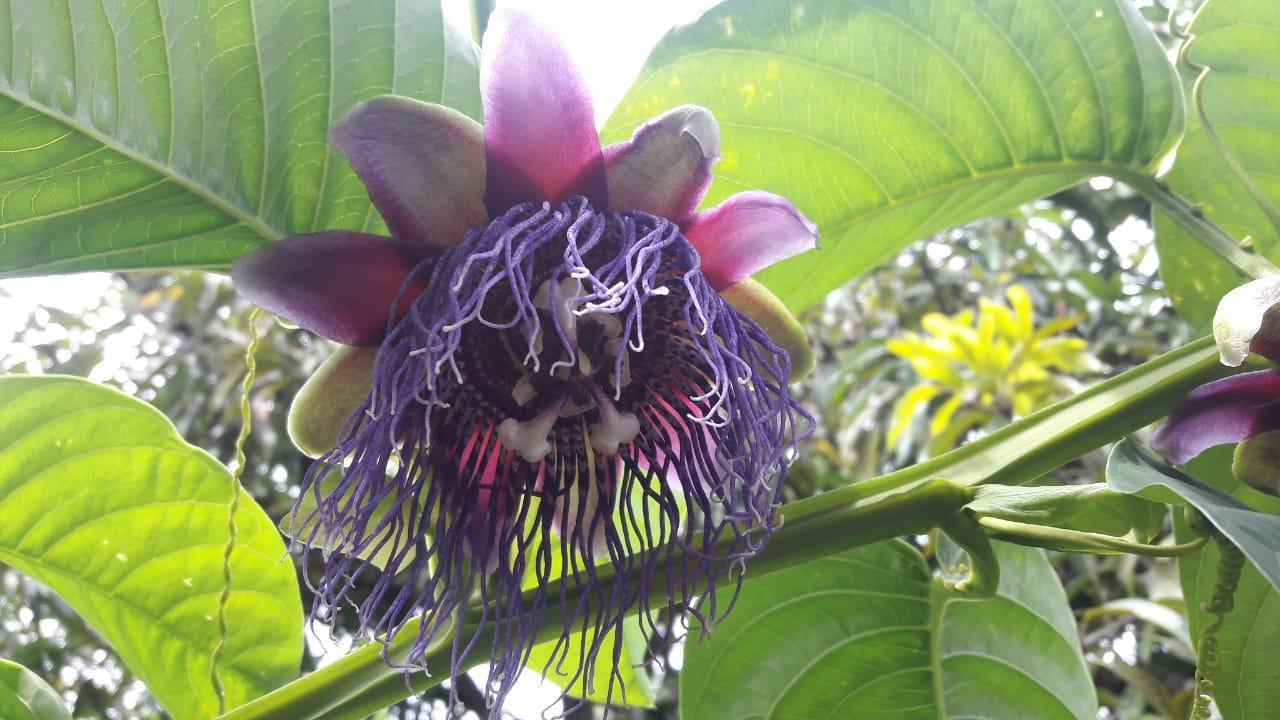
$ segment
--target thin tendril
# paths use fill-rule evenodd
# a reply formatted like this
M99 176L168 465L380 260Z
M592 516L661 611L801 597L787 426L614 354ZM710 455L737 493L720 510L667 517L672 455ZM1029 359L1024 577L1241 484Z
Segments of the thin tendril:
M1217 579L1210 600L1201 604L1200 609L1217 617L1214 621L1202 629L1197 644L1197 661L1195 699L1190 715L1190 720L1209 720L1212 714L1211 708L1214 696L1214 677L1221 663L1220 648L1217 635L1234 606L1234 598L1241 576L1245 561L1244 553L1216 530L1212 535L1220 555L1217 571Z
M241 492L241 479L246 462L244 447L251 429L250 392L256 376L256 353L259 343L257 321L260 315L260 309L255 307L248 315L249 341L245 353L246 371L242 385L242 395L240 405L241 427L235 443L235 454L236 462L231 473L232 494L228 509L228 537L223 556L223 587L220 595L217 616L219 639L210 656L210 678L218 701L219 715L226 712L225 690L217 671L220 659L225 650L229 628L226 610L231 593L233 577L231 562L237 539L236 515L238 511Z

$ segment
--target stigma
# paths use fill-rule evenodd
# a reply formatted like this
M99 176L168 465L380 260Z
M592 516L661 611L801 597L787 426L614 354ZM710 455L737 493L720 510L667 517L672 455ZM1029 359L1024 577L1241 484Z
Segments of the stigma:
M539 326L527 334L528 343L524 363L525 372L512 390L512 398L521 408L542 406L537 415L527 421L508 416L498 426L498 437L504 447L515 452L526 462L538 463L553 451L549 436L559 420L589 414L596 418L585 430L586 443L597 453L608 456L617 454L621 446L633 441L640 431L639 418L632 412L619 410L603 388L610 388L613 398L619 398L623 388L630 383L630 352L622 338L623 324L614 314L596 304L588 304L582 283L583 269L563 277L544 280L532 299L539 316ZM554 332L556 342L546 343L543 335ZM534 377L545 372L545 381L535 384Z

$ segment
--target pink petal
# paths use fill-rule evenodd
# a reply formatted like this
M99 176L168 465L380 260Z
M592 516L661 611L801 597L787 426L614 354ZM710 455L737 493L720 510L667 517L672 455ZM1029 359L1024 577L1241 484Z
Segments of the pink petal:
M703 273L718 291L777 262L817 247L818 229L785 198L762 191L747 191L735 195L716 207L696 215L684 233L701 255Z
M483 204L485 165L483 129L475 121L447 107L390 95L376 97L355 107L332 129L332 141L341 149L367 187L370 197L396 239L444 247L455 245L467 230L487 223L488 215Z
M573 195L584 195L598 208L607 207L608 198L603 159L595 126L591 98L578 69L555 33L531 16L509 8L501 8L492 14L484 37L480 75L488 169L485 202L493 216L523 202L561 201Z
M384 336L393 305L411 269L438 251L425 245L355 232L334 231L311 235L290 237L237 259L231 274L239 293L265 309L319 335L347 345L378 345ZM403 313L424 288L426 277L424 273L404 292L398 310Z
M1179 465L1184 464L1208 448L1218 445L1239 442L1264 432L1280 429L1280 368L1237 375L1205 384L1192 391L1154 436L1151 446L1169 461Z
M673 109L638 128L630 141L609 146L604 152L611 206L618 211L641 210L679 222L689 219L712 181L711 168L720 158L720 135L717 122L710 110L694 105L687 105Z

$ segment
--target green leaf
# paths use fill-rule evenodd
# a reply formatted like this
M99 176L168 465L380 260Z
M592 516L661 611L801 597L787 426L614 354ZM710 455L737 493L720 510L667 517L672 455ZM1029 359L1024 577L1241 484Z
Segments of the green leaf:
M990 601L966 600L933 582L923 556L902 541L891 541L849 551L745 583L736 608L704 639L691 632L680 680L681 713L684 720L854 718L936 719L941 717L1030 718L1093 718L1097 710L1092 683L1079 647L1074 620L1059 582L1041 551L995 543L1002 571L999 594Z
M1234 608L1227 616L1218 634L1221 665L1214 675L1216 703L1225 720L1269 720L1280 705L1280 686L1275 681L1276 658L1280 656L1280 594L1255 567L1246 563L1234 599ZM1212 596L1219 559L1216 544L1210 543L1199 553L1179 558L1179 568L1191 635L1194 639L1215 617L1199 607ZM1205 452L1190 463L1187 469L1217 489L1268 512L1280 514L1280 500L1253 490L1231 478L1231 447L1223 446ZM1192 533L1175 513L1175 527L1179 540L1189 540Z
M71 715L65 703L58 693L34 673L23 666L0 658L0 718L7 720L71 720Z
M396 93L449 105L478 118L477 52L471 41L446 24L434 0L226 0L215 5L197 0L75 2L71 0L0 0L0 225L0 277L94 270L167 267L226 268L236 256L284 235L331 228L382 230L381 221L345 160L329 149L328 127L355 103L381 93Z
M1254 248L1273 261L1280 261L1280 153L1276 149L1280 141L1280 6L1271 0L1208 0L1197 14L1188 31L1194 36L1185 52L1193 63L1210 68L1201 92L1204 113L1231 159L1220 154L1193 107L1186 137L1178 148L1176 163L1165 179L1174 192L1201 205L1205 215L1237 238L1251 237ZM1181 314L1199 328L1208 329L1219 297L1247 279L1161 212L1155 212L1156 237L1166 290ZM1232 163L1242 171L1242 176L1233 172ZM1261 194L1255 197L1249 186Z
M1106 472L1108 483L1119 492L1134 494L1157 502L1193 507L1240 549L1274 586L1280 588L1280 516L1258 511L1236 498L1211 485L1167 465L1143 451L1130 440L1124 440L1114 448L1108 460Z
M210 658L219 638L217 619L231 491L231 475L213 457L183 441L166 418L151 407L122 393L75 378L11 376L0 378L0 427L10 429L0 446L0 560L51 587L119 652L124 661L177 720L216 716L218 705L210 679ZM234 579L227 607L229 634L218 668L229 707L235 707L297 677L302 650L302 612L296 573L270 520L245 492L236 519L238 534L231 564Z
M975 499L965 507L976 515L1077 531L1104 534L1140 543L1147 543L1163 529L1166 512L1165 505L1131 495L1113 491L1104 483L1080 485L1032 487L1020 486L986 485L975 487Z
M674 30L661 41L605 129L607 141L621 141L650 116L685 102L708 106L721 122L723 155L708 200L713 203L745 188L764 188L789 197L822 228L822 248L765 271L758 277L794 309L806 307L852 278L888 259L907 243L940 230L1012 208L1095 175L1144 171L1162 158L1182 134L1183 104L1177 78L1146 22L1128 0L974 0L940 3L909 3L896 0L812 0L784 3L767 0L728 0L691 25Z

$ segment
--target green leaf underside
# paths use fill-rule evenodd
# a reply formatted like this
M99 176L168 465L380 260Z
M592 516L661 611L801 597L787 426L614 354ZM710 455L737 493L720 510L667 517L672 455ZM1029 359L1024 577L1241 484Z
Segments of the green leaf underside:
M1219 530L1248 557L1252 564L1264 574L1274 586L1280 588L1280 516L1258 511L1229 494L1190 475L1169 473L1151 463L1132 441L1124 440L1116 446L1108 460L1106 473L1108 482L1114 489L1158 502L1195 507Z
M356 102L388 92L444 103L478 118L477 53L472 42L444 23L438 3L427 0L117 0L0 0L0 163L0 277L94 270L175 267L225 269L235 257L283 235L338 228L379 232L385 229L353 171L327 143L328 127Z
M18 428L0 443L0 560L44 583L60 595L116 649L129 667L177 720L215 716L218 705L209 675L211 654L218 641L217 608L223 585L223 561L231 487L229 472L205 452L183 442L167 419L144 403L107 388L74 378L11 376L0 378L0 428ZM229 631L219 670L229 707L237 706L297 677L302 649L302 612L296 573L268 516L244 493L237 516L238 534L232 565L234 580L227 608Z
M7 720L72 720L64 702L57 692L32 672L23 666L0 658L0 718Z
M923 556L903 542L891 541L857 549L748 582L734 610L707 638L698 639L696 627L691 633L681 677L681 709L684 720L883 718L934 720L941 717L1030 718L1092 718L1097 713L1092 683L1078 644L1074 622L1059 582L1042 551L996 543L1002 574L999 596L987 602L962 599L933 582Z
M908 242L938 231L1011 208L1087 178L1119 170L1140 171L1163 157L1182 132L1182 102L1175 74L1140 14L1125 0L971 0L943 3L904 3L893 0L803 0L781 4L771 0L731 0L663 39L606 127L606 141L624 140L640 122L673 106L689 102L711 107L722 125L724 156L707 200L713 204L742 189L763 188L791 198L822 229L822 247L767 270L757 276L795 310L815 303L831 290L889 258Z
M1162 530L1167 512L1164 505L1110 490L1105 483L1081 485L1029 487L997 485L985 485L975 488L975 500L965 507L977 515L1091 533L1100 533L1143 543L1148 542Z
M1202 90L1202 102L1213 129L1273 210L1280 207L1280 77L1280 5L1270 0L1211 0L1203 6L1189 29L1195 37L1188 56L1194 63L1211 68ZM1186 137L1178 149L1176 163L1165 179L1175 193L1201 205L1205 215L1237 238L1251 237L1254 248L1274 262L1280 261L1280 230L1215 148L1193 108ZM1246 279L1160 211L1155 212L1155 224L1166 291L1184 316L1200 329L1208 329L1220 296Z
M1218 634L1221 664L1214 676L1215 701L1226 720L1270 720L1280 705L1280 685L1277 681L1276 657L1280 657L1280 594L1253 565L1246 563L1234 600L1234 607ZM1191 637L1197 638L1202 628L1215 618L1199 607L1212 596L1219 559L1216 545L1209 543L1202 552L1182 557L1178 560ZM1187 465L1188 472L1210 485L1266 512L1280 515L1280 499L1260 493L1236 481L1231 475L1232 446L1211 449ZM1175 529L1179 541L1191 540L1191 533L1175 513Z

